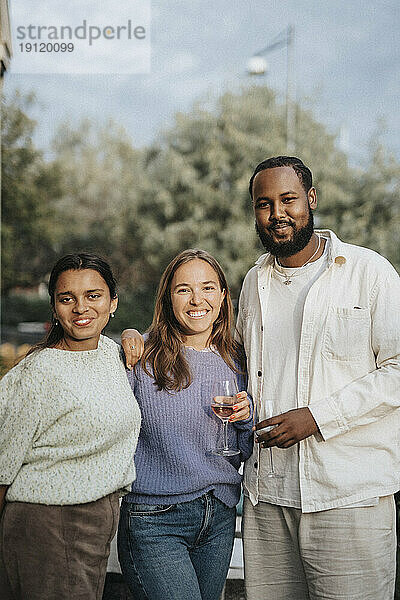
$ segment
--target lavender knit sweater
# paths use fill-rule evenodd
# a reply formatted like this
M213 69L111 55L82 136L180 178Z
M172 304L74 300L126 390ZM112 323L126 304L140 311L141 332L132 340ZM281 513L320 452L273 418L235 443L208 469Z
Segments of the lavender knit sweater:
M132 485L132 491L123 498L125 502L156 504L171 504L192 500L213 489L216 497L230 507L234 506L240 499L241 477L237 471L241 462L250 456L252 449L252 418L233 424L229 424L229 444L241 449L241 455L229 458L213 455L209 450L223 445L222 422L213 414L210 406L213 382L232 377L232 372L220 356L212 351L198 351L191 348L184 349L192 374L192 383L187 389L177 392L158 391L153 379L139 367L128 373L128 378L142 413L142 424L135 456L137 478ZM243 376L237 375L239 391L246 389Z

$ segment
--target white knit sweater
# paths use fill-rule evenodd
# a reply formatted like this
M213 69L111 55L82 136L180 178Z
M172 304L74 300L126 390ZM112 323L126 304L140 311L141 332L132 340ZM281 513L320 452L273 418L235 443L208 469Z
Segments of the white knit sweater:
M9 372L0 382L0 485L9 485L6 500L57 505L87 503L117 490L127 489L136 476L133 459L140 427L140 412L127 379L124 367L120 359L118 345L107 337L101 336L97 349L88 351L66 351L48 348L28 356Z

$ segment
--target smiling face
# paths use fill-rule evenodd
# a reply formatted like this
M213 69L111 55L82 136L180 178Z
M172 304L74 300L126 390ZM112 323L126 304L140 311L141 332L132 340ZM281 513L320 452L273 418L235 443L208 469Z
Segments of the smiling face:
M54 296L54 314L63 329L63 345L70 350L91 350L97 348L100 335L109 320L110 314L116 310L118 302L117 298L111 299L110 291L103 277L95 269L82 269L80 270L68 270L61 273L57 280Z
M317 201L315 187L306 192L293 167L276 167L260 171L254 179L253 188L253 200L256 222L256 229L263 244L267 251L278 257L286 257L295 255L300 252L309 244L313 231L312 210L316 209Z
M225 294L220 285L218 275L208 262L200 259L194 259L179 266L175 272L171 284L171 299L173 312L185 337L184 344L200 349L206 347L213 328L214 323L218 317Z

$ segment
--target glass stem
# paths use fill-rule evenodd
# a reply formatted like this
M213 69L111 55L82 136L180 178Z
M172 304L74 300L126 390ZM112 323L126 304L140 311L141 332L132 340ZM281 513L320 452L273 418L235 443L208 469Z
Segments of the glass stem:
M224 431L224 450L228 450L229 449L228 442L228 421L224 421L223 423Z
M272 449L270 446L269 450L270 454L270 471L271 473L275 473L274 469L273 456Z

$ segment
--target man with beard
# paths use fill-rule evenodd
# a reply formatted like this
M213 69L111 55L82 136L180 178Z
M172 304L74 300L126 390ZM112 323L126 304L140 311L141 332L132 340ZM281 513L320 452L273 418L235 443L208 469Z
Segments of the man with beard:
M245 468L245 500L243 524L246 593L248 600L389 600L393 598L395 571L395 516L393 494L399 489L400 289L399 277L388 261L373 251L341 242L332 231L314 231L312 212L317 207L317 195L310 171L299 158L276 157L265 160L257 166L250 182L257 232L266 250L245 278L240 298L237 331L246 352L249 376L249 390L257 407L258 419L255 449Z

